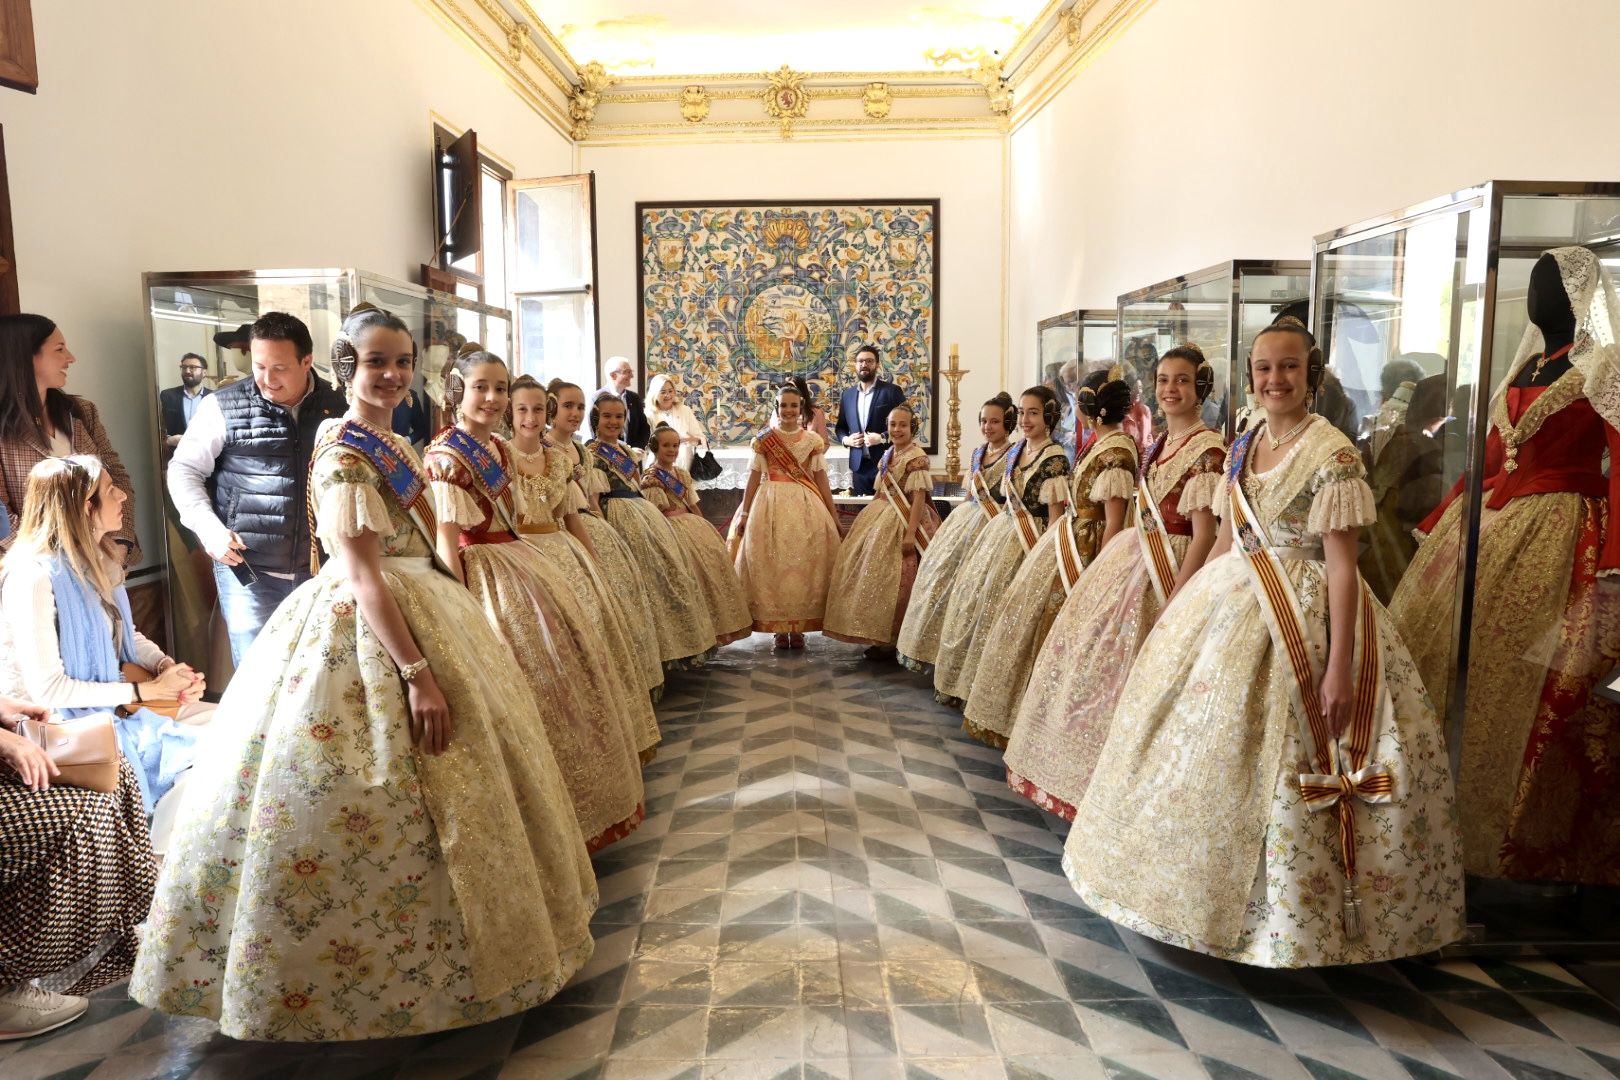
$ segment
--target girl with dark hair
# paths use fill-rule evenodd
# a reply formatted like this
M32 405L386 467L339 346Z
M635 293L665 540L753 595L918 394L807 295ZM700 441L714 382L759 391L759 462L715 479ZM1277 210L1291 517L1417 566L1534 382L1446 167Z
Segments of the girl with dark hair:
M899 663L919 673L929 673L938 652L943 621L956 578L985 526L1001 513L1005 497L998 483L1000 465L1008 449L1010 436L1017 423L1017 410L1010 395L1003 391L984 404L979 411L979 429L984 441L971 455L965 502L947 516L920 559L907 610L896 642Z
M698 581L699 593L718 632L717 643L722 646L752 635L752 622L747 599L734 568L724 538L702 515L701 505L692 475L675 463L683 444L677 430L661 425L653 430L648 449L652 460L642 474L642 494L670 523Z
M1005 603L1008 588L1028 554L1037 547L1049 524L1068 503L1069 460L1050 434L1060 417L1059 402L1050 387L1040 384L1024 391L1019 400L1018 423L1023 437L1005 455L999 482L1006 510L986 525L976 546L958 572L942 626L934 674L935 696L943 703L962 705L970 691L994 619Z
M840 540L836 509L827 480L823 456L826 444L823 439L803 426L804 397L791 384L778 389L772 425L752 441L754 454L741 506L732 522L733 561L749 599L754 630L774 634L777 649L803 648L805 632L822 630L830 580Z
M878 464L873 500L859 514L839 549L829 588L823 633L836 640L866 645L868 658L889 658L909 604L920 556L939 527L939 519L931 503L932 483L927 452L914 441L918 420L908 405L902 404L891 410L886 424L889 444Z
M1019 567L994 618L964 706L965 730L991 746L1006 747L1032 668L1058 612L1078 589L1084 570L1126 525L1127 500L1134 495L1138 456L1135 442L1122 431L1122 422L1133 403L1132 387L1118 367L1088 375L1076 395L1093 435L1081 453L1070 480L1067 511L1045 534Z
M818 405L808 381L801 375L793 375L788 381L798 391L805 405L804 409L803 426L820 437L824 443L830 444L825 410Z
M426 479L409 444L390 430L391 415L413 380L416 349L402 322L373 309L348 319L332 350L332 369L350 393L349 412L322 424L312 467L310 503L314 531L333 558L282 603L235 674L193 775L130 984L131 997L163 1012L212 1019L232 1039L318 1042L375 1038L471 1026L531 1008L553 996L593 955L589 922L598 900L591 865L534 696L510 677L518 661L469 593L435 557L437 526Z
M141 552L135 530L135 492L129 476L109 438L95 406L87 399L64 392L69 368L76 361L54 321L36 314L0 315L0 494L9 522L9 532L0 529L0 551L10 550L21 518L30 469L42 459L79 454L95 455L126 498L120 527L111 538L125 567L140 562Z
M1211 556L1162 613L1134 662L1066 844L1063 867L1085 904L1115 922L1152 938L1231 961L1287 968L1379 962L1434 951L1464 934L1461 855L1445 739L1405 646L1357 573L1358 533L1375 515L1360 456L1347 438L1308 409L1322 372L1321 354L1302 324L1285 318L1256 337L1248 373L1264 418L1234 443L1212 507L1223 522Z
M661 658L667 667L700 666L718 646L718 638L695 576L671 524L643 497L640 451L619 441L626 424L625 404L611 393L598 394L591 408L590 424L597 437L588 443L592 465L587 474L591 504L618 530L632 552L647 589L652 618L660 636Z
M1215 540L1217 523L1211 506L1221 479L1225 453L1224 440L1201 421L1202 403L1214 387L1214 373L1197 346L1190 343L1168 350L1159 361L1155 382L1156 402L1169 427L1151 447L1133 494L1136 512L1134 533L1106 546L1084 572L1083 585L1063 606L1037 656L1006 753L1009 785L1044 809L1071 821L1088 784L1131 664L1166 603L1203 564Z
M590 456L583 442L575 437L587 415L583 388L558 378L547 384L545 447L563 459L559 461L547 454L548 467L566 471L566 489L547 495L547 500L573 509L581 530L581 542L588 541L596 569L603 579L613 608L618 612L631 646L622 659L629 669L627 679L647 692L650 701L656 703L662 696L664 685L663 651L659 630L651 616L651 606L633 553L617 530L605 520L586 494ZM515 424L513 445L523 472L523 453L529 450L522 424Z
M453 423L428 445L424 465L438 523L437 547L440 559L468 587L492 626L505 636L518 660L517 670L541 705L547 736L566 783L588 852L594 852L630 834L645 816L640 753L651 753L659 739L648 699L620 685L597 613L581 602L570 582L579 573L565 542L556 561L526 539L543 540L540 529L560 540L559 529L548 507L520 506L509 447L493 430L508 415L508 373L503 361L472 342L463 347L446 379L444 410Z

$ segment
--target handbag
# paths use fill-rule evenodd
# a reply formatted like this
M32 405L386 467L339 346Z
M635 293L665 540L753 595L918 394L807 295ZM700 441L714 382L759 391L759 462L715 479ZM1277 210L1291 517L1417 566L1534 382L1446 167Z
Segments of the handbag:
M724 471L711 451L700 447L695 451L690 472L694 480L701 482L713 480L719 477Z
M170 719L177 719L183 704L177 699L147 699L120 706L116 711L123 716L142 708ZM143 683L155 678L154 674L139 664L128 662L121 664L121 681L131 683Z
M112 715L105 712L57 723L46 723L25 719L17 724L15 733L40 747L60 771L54 783L106 793L113 793L118 785L120 761Z

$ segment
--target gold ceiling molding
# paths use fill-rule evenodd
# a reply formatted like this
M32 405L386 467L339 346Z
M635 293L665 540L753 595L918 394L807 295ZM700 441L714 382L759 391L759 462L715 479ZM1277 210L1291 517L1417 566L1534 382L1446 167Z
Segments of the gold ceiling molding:
M755 136L774 129L781 139L809 132L845 132L864 128L883 136L940 131L954 125L980 132L1012 131L1026 123L1150 6L1154 0L1050 0L1003 54L976 48L929 51L934 70L875 72L797 72L785 65L774 72L681 75L613 74L597 60L580 64L525 0L416 0L487 60L521 98L559 132L577 144L603 145L630 132L686 139L703 132ZM983 110L960 114L932 101L947 98L978 99ZM739 102L759 101L759 119L749 119Z

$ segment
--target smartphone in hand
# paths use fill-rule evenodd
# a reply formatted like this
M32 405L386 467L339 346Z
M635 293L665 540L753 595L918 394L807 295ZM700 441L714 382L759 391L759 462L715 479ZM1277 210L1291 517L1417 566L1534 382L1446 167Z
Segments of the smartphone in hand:
M249 563L244 560L234 565L229 568L240 584L244 586L250 586L256 584L258 580L258 576Z

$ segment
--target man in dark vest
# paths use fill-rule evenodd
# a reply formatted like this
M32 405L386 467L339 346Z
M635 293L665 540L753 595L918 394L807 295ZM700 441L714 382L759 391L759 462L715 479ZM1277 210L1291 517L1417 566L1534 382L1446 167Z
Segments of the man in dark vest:
M268 312L251 325L249 350L253 376L225 387L200 402L168 466L167 484L183 524L195 533L212 559L222 615L229 633L232 657L237 666L272 611L310 574L310 539L306 506L308 475L317 429L326 418L342 416L348 406L342 393L313 373L312 336L303 322L286 312Z

